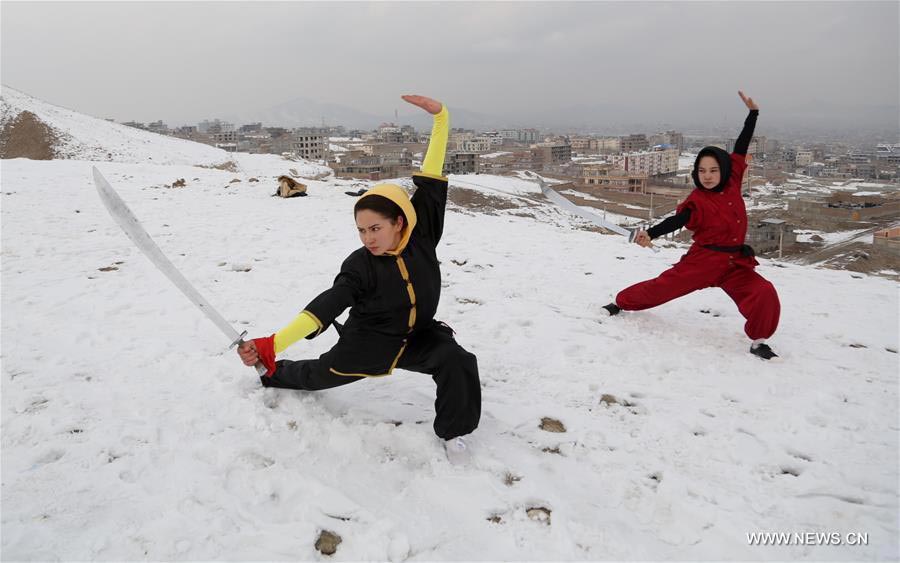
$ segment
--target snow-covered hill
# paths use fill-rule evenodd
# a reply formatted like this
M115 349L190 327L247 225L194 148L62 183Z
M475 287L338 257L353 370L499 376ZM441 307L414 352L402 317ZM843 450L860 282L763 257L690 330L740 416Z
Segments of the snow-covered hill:
M192 147L184 152L148 142L152 161L4 160L2 170L2 553L6 560L317 560L316 540L323 529L341 536L334 560L790 559L827 560L898 558L898 287L886 279L763 260L759 270L778 287L784 309L781 327L771 342L783 360L768 364L748 354L740 314L721 290L705 290L650 311L603 318L596 311L624 286L655 275L677 260L685 247L666 247L656 254L588 229L543 201L535 185L524 179L471 176L452 178L450 183L506 206L450 206L440 249L444 286L438 317L455 328L459 342L477 355L483 384L483 419L471 440L475 463L462 468L449 465L431 427L434 385L428 376L404 372L319 393L264 389L208 321L135 249L106 213L91 182L91 167L97 164L173 262L237 329L264 336L283 326L332 280L345 256L359 246L352 215L351 181L309 181L309 198L270 198L276 177L298 164L267 156L234 154L237 172L197 167ZM844 546L808 545L755 546L747 538L755 532L840 533ZM298 342L283 357L310 358L327 350L337 338L332 331L314 340ZM107 129L79 131L78 139L97 138L99 153L113 150ZM54 128L75 132L80 119L59 112ZM565 432L543 430L543 417L561 421ZM867 545L848 545L852 533L867 533Z
M53 132L55 139L53 148L55 158L65 159L172 165L214 166L226 164L231 160L230 154L221 149L172 137L165 136L92 117L41 101L26 94L4 85L0 97L0 128L14 122L25 112L29 112Z

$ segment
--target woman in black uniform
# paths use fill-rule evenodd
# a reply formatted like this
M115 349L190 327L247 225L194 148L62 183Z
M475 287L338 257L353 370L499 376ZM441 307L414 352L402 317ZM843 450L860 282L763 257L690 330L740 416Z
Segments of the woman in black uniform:
M423 96L403 96L404 100L434 115L433 130L421 171L411 177L417 188L411 199L401 187L390 183L376 186L358 198L353 211L363 247L353 252L343 263L332 287L313 299L291 324L271 336L248 341L237 350L246 366L261 361L269 372L260 378L264 386L314 391L340 386L369 377L387 376L396 368L430 374L437 385L434 431L445 443L451 462L465 455L466 445L461 436L471 433L479 424L481 405L481 392L476 357L456 343L451 327L434 319L441 291L441 277L436 248L442 236L448 185L447 177L441 176L449 128L449 111L439 102ZM301 338L313 338L323 332L349 306L350 312L336 345L317 359L297 361L275 360L276 355Z

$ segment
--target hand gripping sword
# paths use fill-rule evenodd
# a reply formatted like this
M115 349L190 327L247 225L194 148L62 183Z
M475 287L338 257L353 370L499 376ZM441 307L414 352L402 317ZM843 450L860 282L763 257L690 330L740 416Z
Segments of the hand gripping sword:
M230 342L229 349L244 342L243 339L247 332L238 333L208 302L175 267L169 259L165 256L118 194L101 174L97 168L93 167L94 181L101 199L111 216L142 253L211 321L226 335ZM261 376L268 371L260 361L254 367Z

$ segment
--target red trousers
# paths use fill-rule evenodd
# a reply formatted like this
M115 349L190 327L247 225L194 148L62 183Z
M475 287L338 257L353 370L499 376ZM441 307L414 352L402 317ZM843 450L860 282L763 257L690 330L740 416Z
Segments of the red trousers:
M642 310L654 307L697 290L709 287L720 287L731 297L746 320L744 331L751 340L769 338L776 330L780 315L780 302L773 284L754 271L756 261L751 257L741 257L737 254L727 254L700 248L693 248L677 264L654 279L641 282L622 290L615 299L616 305L625 310Z

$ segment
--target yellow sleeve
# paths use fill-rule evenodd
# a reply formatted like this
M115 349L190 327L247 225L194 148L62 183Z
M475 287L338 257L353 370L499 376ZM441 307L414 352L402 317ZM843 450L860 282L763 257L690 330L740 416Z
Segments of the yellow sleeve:
M280 353L299 340L304 338L320 329L321 325L317 319L310 313L304 311L295 318L291 323L280 330L274 336L274 346L276 355Z
M433 116L433 126L429 143L421 169L424 173L437 176L442 176L443 167L446 151L449 129L449 113L445 105L444 105L439 113Z

